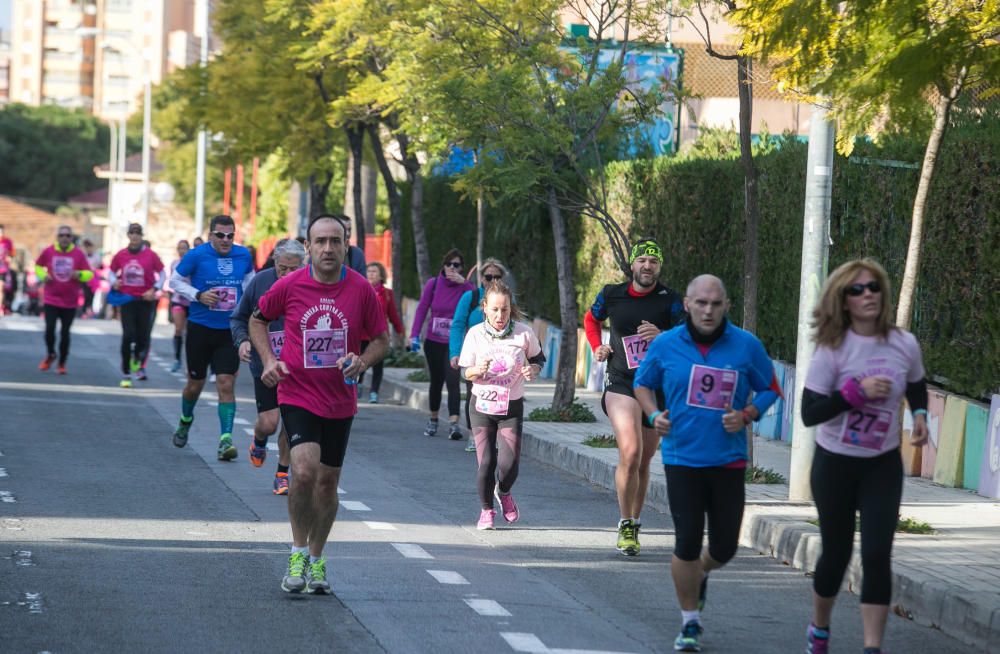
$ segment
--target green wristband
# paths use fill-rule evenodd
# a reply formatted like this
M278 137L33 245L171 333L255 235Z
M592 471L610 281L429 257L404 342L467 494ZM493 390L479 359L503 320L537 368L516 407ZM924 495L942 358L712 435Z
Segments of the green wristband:
M662 411L657 410L647 417L648 426L653 428L656 417L662 414Z

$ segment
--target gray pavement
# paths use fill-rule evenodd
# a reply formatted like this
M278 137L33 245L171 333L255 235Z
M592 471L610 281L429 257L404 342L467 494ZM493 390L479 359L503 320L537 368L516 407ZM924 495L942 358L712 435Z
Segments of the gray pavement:
M239 459L227 464L215 460L217 421L209 387L198 406L189 446L178 451L169 440L179 409L180 376L168 373L169 331L158 326L149 381L129 390L117 388L118 325L101 321L77 321L67 377L36 371L42 349L39 319L0 319L0 570L0 652L260 652L294 650L353 652L552 652L588 654L667 652L679 626L679 615L668 573L673 526L656 501L644 512L643 551L638 558L622 558L613 549L617 511L613 493L556 458L547 464L536 433L557 436L551 425L531 425L516 491L523 519L492 532L476 532L475 457L463 451L464 443L421 436L425 413L395 403L360 406L341 483L341 511L328 549L334 597L289 596L279 590L290 537L283 499L270 493L274 458L254 469L245 456L254 409L249 376L242 373L237 383ZM797 569L743 547L730 565L713 575L705 615L705 652L796 652L802 650L811 580ZM963 652L969 649L940 632L903 619L892 619L888 644L897 652ZM845 593L835 612L833 652L861 651L857 598ZM383 397L405 394L404 371L389 370ZM595 478L605 466L592 456L591 460Z

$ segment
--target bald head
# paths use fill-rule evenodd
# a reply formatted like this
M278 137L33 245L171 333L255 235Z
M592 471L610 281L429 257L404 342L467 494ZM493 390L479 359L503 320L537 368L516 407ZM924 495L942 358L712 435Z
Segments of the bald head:
M728 298L727 292L721 279L711 274L702 274L691 280L687 287L686 294L689 298L697 293L714 289L718 290L724 298Z
M707 335L718 329L723 322L730 305L723 282L714 275L704 274L695 278L689 283L684 300L684 305L690 316L693 326L700 332Z

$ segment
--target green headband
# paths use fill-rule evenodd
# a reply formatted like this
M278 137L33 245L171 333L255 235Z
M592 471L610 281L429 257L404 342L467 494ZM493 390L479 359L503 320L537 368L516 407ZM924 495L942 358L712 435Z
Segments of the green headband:
M641 256L652 256L656 258L662 263L663 261L663 253L661 248L655 241L649 240L644 240L636 243L631 247L629 258L629 264L634 263L635 259Z

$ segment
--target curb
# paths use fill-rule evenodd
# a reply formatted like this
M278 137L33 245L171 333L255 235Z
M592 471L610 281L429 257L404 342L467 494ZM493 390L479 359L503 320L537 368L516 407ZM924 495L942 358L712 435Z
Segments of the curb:
M893 602L891 609L896 615L936 629L985 654L1000 654L1000 600L993 594L970 592L942 580L930 572L894 563L893 570ZM811 574L822 550L819 529L806 521L816 516L811 503L747 500L739 544ZM566 435L545 432L543 423L526 422L522 438L522 454L610 490L616 489L614 479L617 457L615 453L589 447ZM386 377L382 381L382 394L416 410L426 410L429 393ZM665 480L662 469L658 466L651 469L651 481L645 505L669 514ZM860 547L856 546L845 577L846 586L852 593L860 594L861 580Z

